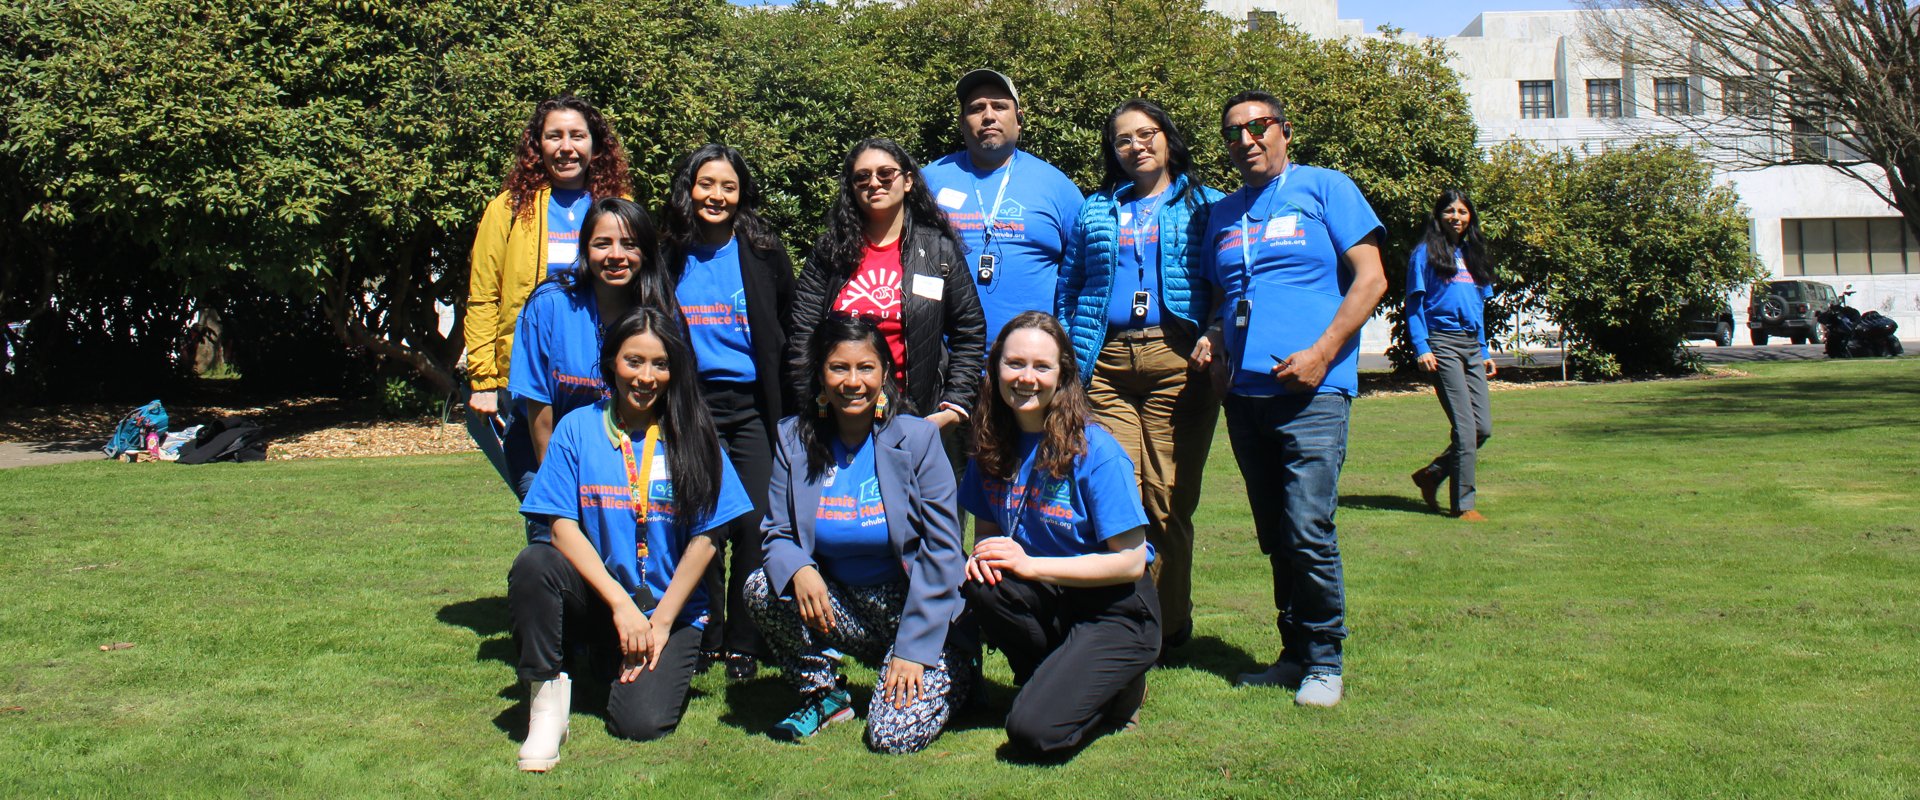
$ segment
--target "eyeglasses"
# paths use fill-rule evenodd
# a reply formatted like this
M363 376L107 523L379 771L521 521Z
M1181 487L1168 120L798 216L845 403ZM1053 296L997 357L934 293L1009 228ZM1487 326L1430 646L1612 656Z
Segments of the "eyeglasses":
M1251 133L1254 139L1259 139L1270 129L1283 124L1282 120L1274 116L1265 116L1250 120L1243 125L1226 125L1221 130L1222 136L1226 143L1231 144L1239 143L1242 139L1242 131Z
M1161 129L1150 127L1137 130L1131 135L1121 135L1114 140L1113 146L1116 151L1124 151L1149 148L1157 135L1161 133Z
M861 170L853 173L852 177L854 186L865 186L871 182L879 186L888 186L904 171L895 167L882 167L874 170Z

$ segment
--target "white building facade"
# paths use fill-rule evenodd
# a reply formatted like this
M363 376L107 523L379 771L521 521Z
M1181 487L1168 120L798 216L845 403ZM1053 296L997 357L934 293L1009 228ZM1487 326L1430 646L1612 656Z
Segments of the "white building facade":
M1720 114L1718 87L1706 87L1698 76L1649 74L1601 56L1583 45L1583 10L1482 13L1457 35L1442 38L1463 81L1483 149L1517 138L1550 147L1584 148L1595 152L1650 136L1670 136L1702 146L1712 158L1717 137L1702 136L1697 129ZM1825 166L1792 165L1720 172L1718 179L1734 187L1751 219L1752 249L1772 279L1808 279L1855 290L1851 305L1888 314L1898 322L1904 339L1920 334L1920 245L1902 224L1899 213L1865 185ZM1258 24L1273 12L1315 37L1368 36L1361 20L1339 20L1336 0L1215 0L1208 7L1225 15ZM1388 326L1368 325L1362 345L1370 353L1388 346ZM1743 291L1730 298L1737 328L1745 330L1747 297Z

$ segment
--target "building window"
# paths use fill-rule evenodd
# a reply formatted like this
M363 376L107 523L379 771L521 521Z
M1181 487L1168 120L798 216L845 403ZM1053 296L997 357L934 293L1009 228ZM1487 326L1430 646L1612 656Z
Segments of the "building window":
M1591 79L1586 82L1588 116L1595 118L1617 118L1622 116L1622 92L1620 79Z
M1655 114L1668 117L1692 114L1690 91L1686 78L1661 78L1654 81L1655 97Z
M1750 78L1730 78L1722 81L1722 108L1725 115L1746 118L1757 118L1767 116L1763 85L1758 79Z
M1920 274L1920 246L1900 217L1809 219L1782 219L1783 275L1795 276Z
M1279 16L1276 11L1266 10L1249 10L1247 17L1247 29L1251 32L1278 30L1279 26Z
M1520 81L1521 119L1546 119L1555 117L1553 81Z

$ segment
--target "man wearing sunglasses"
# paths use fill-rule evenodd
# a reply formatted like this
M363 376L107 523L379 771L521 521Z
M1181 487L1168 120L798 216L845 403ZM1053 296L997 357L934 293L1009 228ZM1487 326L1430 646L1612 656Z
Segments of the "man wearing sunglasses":
M1298 705L1323 707L1338 704L1343 692L1341 649L1345 636L1343 575L1334 522L1339 472L1345 457L1350 402L1358 390L1356 349L1360 328L1373 312L1387 285L1379 251L1384 227L1354 182L1339 171L1290 163L1288 151L1292 132L1281 100L1266 91L1246 91L1228 100L1222 108L1222 139L1244 185L1212 207L1207 228L1211 257L1201 265L1221 313L1208 334L1215 377L1231 388L1224 402L1231 444L1246 483L1259 544L1271 563L1282 651L1270 669L1240 676L1240 685L1293 687Z
M1083 197L1078 187L1054 166L1018 148L1024 116L1015 84L1004 75L991 69L976 69L963 76L955 86L960 109L960 127L965 149L934 161L922 170L930 191L967 247L967 262L986 318L989 349L1002 326L1019 313L1032 310L1050 313L1069 229L1078 215Z

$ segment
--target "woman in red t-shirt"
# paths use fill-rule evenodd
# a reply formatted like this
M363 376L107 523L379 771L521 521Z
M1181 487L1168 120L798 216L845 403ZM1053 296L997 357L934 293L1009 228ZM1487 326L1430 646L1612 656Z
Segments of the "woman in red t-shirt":
M841 189L828 213L827 227L797 279L790 353L803 353L810 334L829 313L874 317L893 357L896 379L905 389L908 413L924 417L945 429L965 419L978 391L985 345L985 320L964 261L963 247L927 190L916 161L890 139L867 139L854 146L845 159L840 176Z

